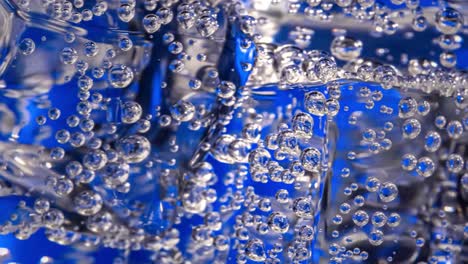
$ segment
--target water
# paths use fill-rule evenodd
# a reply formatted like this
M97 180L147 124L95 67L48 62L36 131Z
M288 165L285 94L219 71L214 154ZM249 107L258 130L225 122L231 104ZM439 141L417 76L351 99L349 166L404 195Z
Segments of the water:
M0 219L0 258L3 262L40 263L468 263L466 206L468 199L467 114L466 8L464 1L362 0L160 1L148 0L50 1L0 0L0 190L3 213Z

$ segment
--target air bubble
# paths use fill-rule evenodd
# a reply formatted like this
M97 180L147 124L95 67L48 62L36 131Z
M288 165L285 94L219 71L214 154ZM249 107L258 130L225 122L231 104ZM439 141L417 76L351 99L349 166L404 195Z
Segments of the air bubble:
M114 66L109 70L108 75L108 79L111 85L115 88L124 88L128 86L133 81L134 75L132 69L124 65L120 64Z
M193 104L187 101L180 100L182 101L179 101L171 107L171 115L175 120L183 122L187 122L193 119L195 115L195 108Z
M46 227L51 228L57 228L61 226L64 223L65 219L65 218L63 214L60 210L54 209L50 209L42 215L42 221Z
M108 163L100 172L103 180L106 185L113 188L114 187L118 186L126 182L129 176L130 170L130 168L128 164L124 163L118 163L112 162L114 163Z
M142 21L145 31L150 34L154 33L159 30L161 26L161 22L159 17L157 15L153 14L149 14L145 16Z
M399 117L404 118L406 118L414 116L416 112L417 108L417 103L415 99L411 97L407 97L402 99L401 99L398 106L399 110Z
M463 25L464 21L463 16L458 10L448 7L446 8L438 11L435 15L435 24L438 30L443 33L446 34L456 34L460 29Z
M127 136L122 138L117 142L116 149L120 156L128 162L131 163L138 163L144 160L149 156L151 149L151 145L147 138L139 135L133 135Z
M347 61L350 61L359 58L361 54L363 48L363 44L362 41L349 37L345 36L338 36L332 41L330 49L332 54L339 59Z
M36 46L34 41L33 40L29 38L25 38L19 43L18 47L20 51L23 55L28 55L32 54L35 50Z
M120 38L118 43L119 47L122 51L128 51L133 48L133 43L131 39L127 37L124 37Z
M454 173L458 173L462 171L464 167L464 161L462 156L458 154L450 154L447 159L446 164L447 170L450 172Z
M69 194L73 191L74 187L73 182L70 180L65 178L61 178L57 180L54 185L53 188L55 192L58 196L65 196Z
M133 101L129 101L124 103L123 103L121 107L121 119L123 123L128 124L132 124L137 122L141 117L143 111L141 105Z
M93 232L98 233L100 233L108 231L112 226L114 224L113 221L112 215L110 213L101 211L100 213L94 214L87 219L86 223L86 227Z
M391 202L397 198L398 194L398 190L397 186L393 183L389 182L384 182L386 183L382 183L379 189L379 197L382 201L386 203Z
M135 14L135 8L128 4L123 4L117 9L117 13L120 20L124 22L128 22L132 20L134 18Z
M217 20L213 17L208 15L206 16L201 16L201 17L197 19L197 22L196 27L201 36L206 37L208 37L212 35L218 30L219 26Z
M414 155L410 154L404 154L401 160L401 166L403 170L410 171L414 170L417 164L417 159Z
M369 221L369 217L367 213L366 212L362 210L358 210L353 214L352 219L356 226L362 227L366 225Z
M430 131L426 134L425 138L425 142L424 147L426 151L430 152L434 152L438 150L441 145L442 141L442 139L439 133L435 131Z
M281 233L286 233L289 229L289 222L288 217L278 212L273 212L268 218L268 225L270 229L276 232Z
M37 213L42 214L46 213L50 208L50 204L49 200L48 200L44 198L38 198L34 203L34 209Z
M326 105L326 101L325 97L322 93L317 91L312 91L314 92L307 93L305 97L304 103L305 107L312 115L321 116L325 115L327 110Z
M216 88L216 95L222 98L228 98L233 97L236 91L236 87L234 83L227 81L222 81Z
M313 212L314 214L313 208L313 204L311 200L311 199L303 197L297 199L295 199L293 203L293 210L295 214L299 217L305 218L309 217L313 217Z
M324 83L333 80L336 76L338 70L337 67L335 60L331 57L327 58L324 58L315 63L314 68L314 72L318 79Z
M403 124L402 129L403 137L406 138L411 139L415 139L420 133L422 128L420 122L416 119L407 119Z
M260 262L266 260L266 255L264 245L262 241L258 239L252 239L246 244L245 251L246 256L250 259L254 261Z
M382 212L375 212L372 216L371 221L373 225L377 227L381 227L385 225L387 221L387 219L386 215Z
M448 134L450 138L457 139L461 137L464 131L463 126L460 121L456 120L455 120L448 122L446 129Z
M73 64L77 61L78 57L76 50L73 50L75 49L69 47L65 47L61 52L60 57L61 61L65 64L69 65Z
M104 167L108 161L107 158L106 153L101 150L94 150L84 155L83 160L83 165L87 168L93 170L98 170Z
M371 245L376 246L378 246L382 244L384 240L384 235L382 231L378 230L375 230L370 233L368 238Z
M160 8L156 13L156 14L158 17L161 24L166 25L170 23L173 19L174 15L172 10L168 8L164 7Z
M102 197L97 193L90 191L83 191L74 197L73 201L74 205L74 207L77 213L85 216L89 216L94 215L102 209L103 203Z
M306 148L301 154L301 162L303 166L306 170L311 171L318 172L320 168L321 164L321 153L318 149L314 148Z
M99 48L95 42L89 41L84 44L84 54L88 57L93 57L97 55L99 51Z
M312 118L309 114L305 113L298 113L293 117L292 124L292 129L297 136L301 138L310 138L313 134L313 130L314 122Z

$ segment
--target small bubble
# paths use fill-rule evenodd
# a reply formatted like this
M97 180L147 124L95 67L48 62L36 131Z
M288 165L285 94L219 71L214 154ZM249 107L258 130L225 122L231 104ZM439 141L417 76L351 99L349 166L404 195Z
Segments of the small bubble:
M366 187L367 191L371 192L375 192L379 190L380 188L380 183L379 179L378 179L374 177L370 177L367 181L366 183Z
M456 120L455 120L448 122L446 129L448 134L450 138L455 139L457 139L461 137L464 131L463 126L460 121Z
M378 230L375 230L370 233L368 238L370 243L374 246L378 246L382 244L384 240L384 235L382 231Z
M340 212L344 214L348 214L350 212L351 208L351 207L348 203L345 203L341 204L339 208Z
M157 15L153 14L149 14L145 16L142 21L145 31L150 34L154 33L159 30L160 26L161 28L161 23L160 19Z
M227 81L222 81L216 88L216 94L221 98L228 98L233 97L236 91L236 87L234 83Z
M313 209L314 206L311 199L303 197L294 200L293 205L293 210L295 214L299 217L305 218L309 217L313 217L314 210Z
M278 202L283 204L288 202L289 200L289 193L288 191L284 189L281 189L276 192L275 197Z
M100 211L102 212L100 212L89 217L88 218L86 223L86 227L90 230L97 233L105 232L109 230L112 227L113 223L112 215L110 213Z
M75 177L81 173L83 169L82 164L77 161L72 161L68 163L65 168L67 174L70 178L74 178Z
M121 37L119 40L118 44L119 48L123 51L128 51L133 48L133 43L131 39L127 37Z
M456 66L457 62L457 56L455 53L449 51L443 52L442 52L439 57L440 64L447 68L452 68Z
M202 82L200 80L196 79L191 79L189 82L189 87L194 90L197 90L201 88L202 84Z
M67 131L69 130L61 129L55 133L55 139L56 139L58 143L63 144L67 143L70 138L70 132Z
M425 143L424 147L426 151L430 152L434 152L438 150L441 145L442 141L442 139L439 133L435 131L430 131L426 134L425 139Z
M306 148L301 154L301 162L305 169L309 171L313 171L318 172L320 168L321 164L321 153L318 149L314 148Z
M418 31L416 32L421 32L425 30L427 27L428 23L427 18L421 15L417 15L419 16L415 16L412 21L412 26L413 30Z
M314 68L314 72L318 79L324 83L325 83L334 79L337 73L338 69L337 70L337 65L333 57L327 57L329 58L325 58L321 59L315 63Z
M365 198L361 195L357 195L354 199L353 201L356 206L361 207L365 204ZM351 188L354 189L356 188Z
M53 160L62 160L65 156L65 150L63 148L59 147L56 147L52 149L51 148L50 157Z
M82 192L75 196L73 200L74 206L75 209L77 213L85 216L89 216L94 215L102 209L103 203L102 197L97 193L95 193L91 191L82 191Z
M438 30L443 33L446 34L456 34L460 29L463 25L464 21L462 14L457 10L449 7L444 8L446 9L442 9L437 12L435 16L435 24Z
M180 100L175 104L171 107L171 115L175 120L183 122L187 122L193 119L195 115L195 108L193 104L187 101Z
M123 4L117 9L117 13L120 20L124 22L129 22L134 18L135 14L135 8L128 4Z
M84 155L83 160L83 165L87 168L93 170L98 170L104 167L107 162L107 157L105 153L101 150L94 150Z
M288 217L278 212L273 212L268 218L268 225L270 229L276 232L281 233L286 233L289 229L289 222Z
M410 154L404 154L401 160L401 165L402 169L406 170L407 171L411 171L415 169L417 164L417 159L414 155Z
M355 212L352 217L353 222L358 226L361 227L365 226L369 221L369 217L367 213L366 212L362 210L359 210Z
M411 139L415 139L420 133L422 128L420 122L416 119L407 119L403 124L402 129L403 137L406 138Z
M206 16L202 16L197 19L196 27L201 36L206 37L208 37L212 35L218 30L219 26L217 21L214 17L209 15L204 15Z
M454 173L458 173L462 171L464 167L464 160L462 156L458 154L450 154L447 159L446 162L446 166L448 171Z
M95 42L91 41L84 43L84 54L88 57L93 57L97 55L99 51L99 47L98 46Z
M18 46L19 49L23 55L28 55L32 54L35 50L36 46L34 41L33 40L29 38L26 38L22 40Z
M389 182L384 182L386 183L382 183L379 189L379 197L383 202L387 203L392 201L395 200L398 195L398 190L397 186L393 183Z
M48 112L48 117L52 120L57 120L60 116L61 115L61 111L57 108L50 108Z
M144 160L149 156L151 149L151 145L147 138L139 135L130 135L132 136L127 136L120 139L117 143L116 149L120 156L128 162L131 163L138 163Z
M435 119L435 126L440 129L443 129L445 126L447 122L446 118L443 116L437 116Z
M417 103L415 99L411 97L407 97L402 99L401 99L398 106L399 110L399 117L404 118L406 118L414 116L415 113L417 108Z
M124 65L120 64L114 66L109 70L108 75L108 79L111 85L116 88L124 88L128 86L133 81L134 75L132 69Z
M121 118L123 123L130 124L137 122L141 117L143 111L141 105L133 101L129 101L124 103L123 103L121 107Z
M387 219L386 215L382 212L375 212L372 216L371 221L373 225L377 227L381 227L385 225L387 221Z
M250 142L256 142L260 139L261 133L261 126L255 123L248 123L250 124L246 124L242 130L242 134L243 138Z
M57 180L53 187L53 188L55 192L58 196L65 196L69 194L73 191L74 187L73 182L70 180L65 178L61 178Z
M248 241L245 248L245 253L248 258L254 261L260 262L266 260L266 255L264 247L264 243L261 240L257 239L253 239Z
M45 116L41 115L39 116L37 116L36 119L35 118L37 124L42 126L43 125L46 123L47 119Z
M110 187L115 187L120 185L126 182L129 176L130 168L128 164L124 163L117 163L113 162L115 163L108 163L101 171L101 176L105 184Z
M185 67L185 63L182 60L176 59L170 62L168 67L172 72L177 73L181 72Z
M360 57L363 48L363 44L362 41L349 37L345 36L339 36L332 40L330 49L333 55L339 59L347 61L350 61Z
M37 213L42 214L46 213L50 208L50 203L47 199L43 198L38 198L34 203L34 209Z
M305 97L304 103L305 107L312 115L321 116L325 115L327 111L326 105L326 101L325 97L322 93L317 91L312 91L314 92L307 93Z
M60 58L63 63L68 65L73 64L77 61L78 57L77 51L72 48L68 47L66 47L61 51Z
M80 121L79 117L75 116L76 115L72 115L66 118L68 119L66 121L68 126L70 127L74 127L78 126Z
M64 223L65 219L63 214L60 210L54 209L50 209L42 215L42 221L45 225L46 227L51 228L57 228L61 226Z
M65 40L67 43L71 43L75 41L76 37L74 33L72 32L66 32L65 35Z
M164 7L161 8L157 10L159 11L155 12L159 19L161 24L166 25L170 23L173 19L174 15L172 10L168 8Z

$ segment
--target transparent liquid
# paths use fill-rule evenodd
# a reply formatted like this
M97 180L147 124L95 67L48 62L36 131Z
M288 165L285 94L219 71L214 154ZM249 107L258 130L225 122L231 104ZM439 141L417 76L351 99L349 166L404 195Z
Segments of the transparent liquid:
M439 3L343 1L265 1L237 2L117 1L96 2L34 1L0 1L0 132L2 205L6 209L0 223L1 261L89 263L462 263L466 262L467 136L468 123L463 4L452 1ZM27 255L33 244L46 244Z

